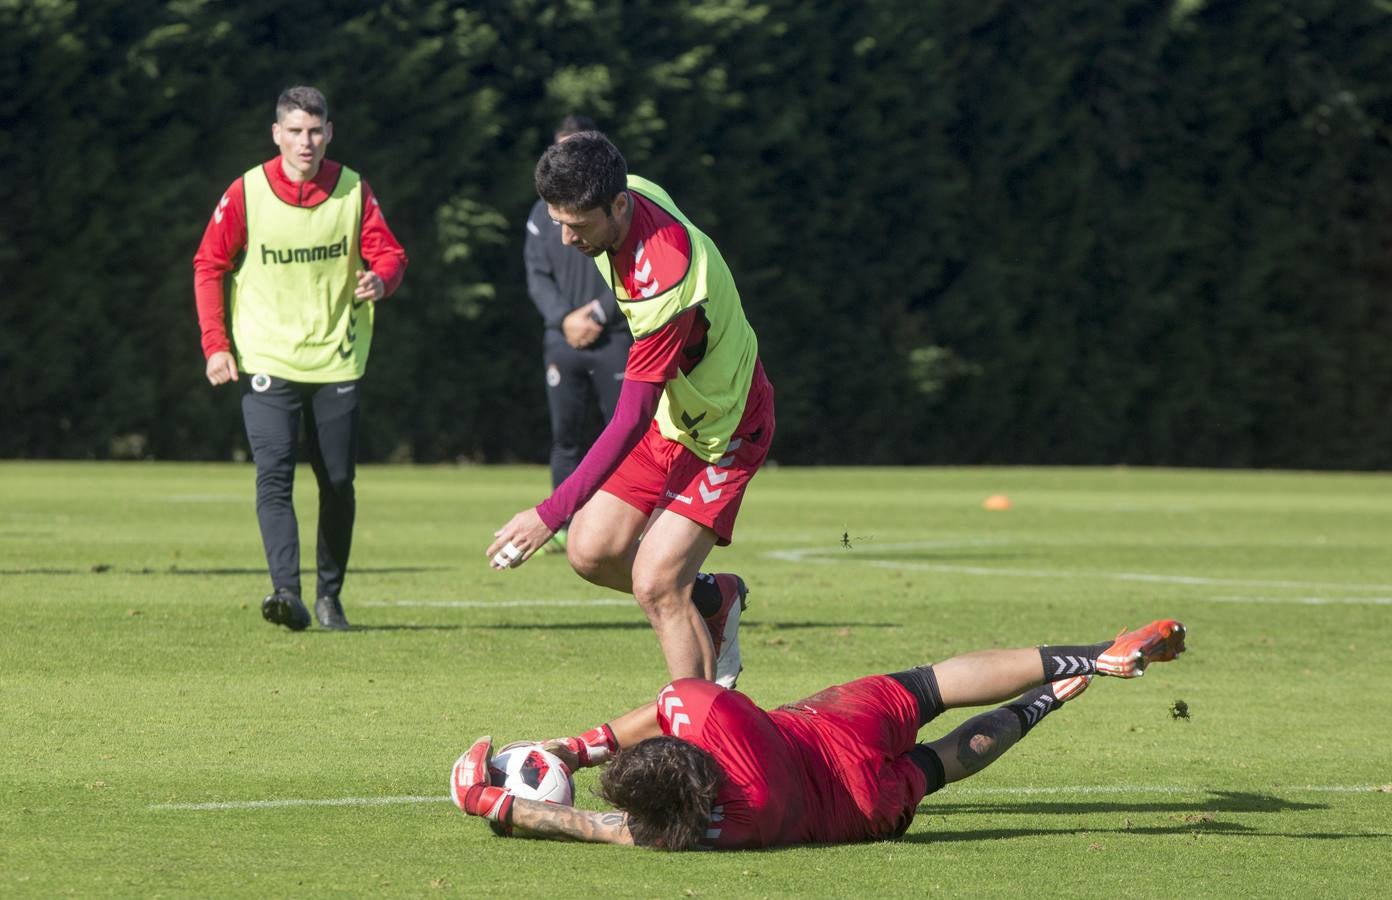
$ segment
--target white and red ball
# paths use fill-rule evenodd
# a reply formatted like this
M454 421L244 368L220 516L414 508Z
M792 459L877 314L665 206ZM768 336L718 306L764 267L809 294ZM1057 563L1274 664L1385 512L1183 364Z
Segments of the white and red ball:
M488 762L489 784L504 787L516 797L566 805L573 805L574 787L571 775L561 760L535 743L519 743L506 746Z

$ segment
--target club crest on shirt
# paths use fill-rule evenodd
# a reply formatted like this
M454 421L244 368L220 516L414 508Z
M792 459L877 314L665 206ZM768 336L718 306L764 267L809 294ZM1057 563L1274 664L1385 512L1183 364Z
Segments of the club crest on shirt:
M558 386L561 381L561 374L558 366L553 364L548 367L546 374L546 382L548 386L553 388Z
M254 374L251 380L251 385L254 391L259 392L265 392L271 385L271 377L264 373Z

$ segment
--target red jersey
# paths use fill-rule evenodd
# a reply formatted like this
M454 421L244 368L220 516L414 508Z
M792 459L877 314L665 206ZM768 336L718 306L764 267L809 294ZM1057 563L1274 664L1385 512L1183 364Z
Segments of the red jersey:
M652 297L676 284L686 276L691 263L690 239L682 224L653 202L631 190L628 195L633 204L633 217L623 245L608 258L616 280L622 283L630 298ZM679 371L688 372L700 361L704 353L708 323L699 307L686 311L660 330L631 345L624 378L629 380L666 383Z
M692 259L691 240L684 226L660 206L635 191L628 192L634 212L624 243L607 257L614 278L632 298L654 297L678 283L688 275ZM608 426L568 479L546 500L536 507L539 517L553 531L561 527L605 483L642 439L656 405L659 395L647 394L648 409L638 412L635 392L626 386ZM709 323L700 305L683 311L663 327L630 345L624 377L626 383L665 384L680 372L688 374L705 357ZM760 362L756 361L739 433L772 430L774 392ZM723 525L722 544L728 544L735 506Z
M894 679L878 676L855 681L772 711L763 711L743 694L700 679L682 679L667 686L658 696L658 717L663 733L687 740L711 754L725 773L703 844L712 849L743 849L807 843L840 843L895 838L907 828L926 789L926 776L906 755L916 740L918 708L915 698Z
M194 289L205 357L230 349L224 314L224 276L231 272L247 242L246 206L243 180L240 176L229 186L214 210L194 259ZM362 182L363 206L361 229L361 256L384 283L386 296L390 296L402 282L408 260L403 249L388 227L374 194L364 178ZM286 177L278 155L261 166L274 192L285 203L302 207L314 207L328 199L339 177L342 164L325 159L314 178L305 182L295 182Z

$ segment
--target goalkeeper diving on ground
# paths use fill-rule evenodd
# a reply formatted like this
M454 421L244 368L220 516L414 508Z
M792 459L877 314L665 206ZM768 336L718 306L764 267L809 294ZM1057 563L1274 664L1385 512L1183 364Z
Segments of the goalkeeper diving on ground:
M1186 627L1174 619L1163 619L1099 644L981 650L901 672L862 678L772 710L762 710L742 693L702 679L684 678L669 683L651 703L580 735L543 744L573 769L601 765L600 794L616 811L599 812L521 798L488 780L491 737L481 737L456 761L451 774L451 797L466 814L484 817L497 834L651 847L670 850L709 849L734 850L817 843L845 843L898 838L906 832L923 797L978 773L1015 745L1047 716L1080 695L1096 675L1136 679L1153 663L1171 661L1185 650ZM946 710L1005 702L1002 706L975 716L937 740L918 743L918 731Z

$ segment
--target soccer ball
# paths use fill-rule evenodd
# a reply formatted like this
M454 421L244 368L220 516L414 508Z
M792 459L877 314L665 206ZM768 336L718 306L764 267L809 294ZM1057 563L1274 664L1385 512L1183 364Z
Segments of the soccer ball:
M573 805L574 785L571 776L560 759L535 743L515 743L505 747L488 762L489 784L504 787L516 797L565 805Z

